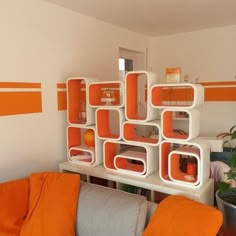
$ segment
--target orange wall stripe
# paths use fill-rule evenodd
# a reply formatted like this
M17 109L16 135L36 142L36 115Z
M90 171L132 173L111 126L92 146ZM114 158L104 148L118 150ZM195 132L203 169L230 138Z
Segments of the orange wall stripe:
M42 102L41 87L41 83L19 82L0 82L0 116L3 116L20 114L37 113L42 112Z
M66 89L66 83L57 83L57 88L60 89L61 88L62 89Z
M222 102L231 101L236 101L236 81L224 81L220 82L205 82L199 83L204 86L205 90L205 95L204 100L209 102L216 101L224 101Z
M220 82L204 82L198 83L204 86L205 90L205 95L204 100L207 102L222 101L226 102L227 101L236 101L236 81L224 81ZM177 90L171 97L171 99L168 93L168 91L164 91L162 95L163 95L162 99L166 101L170 100L187 101L192 101L193 97L193 91L190 90L192 89L187 89L185 92L181 90ZM57 101L58 111L65 110L67 110L67 100L66 83L57 83ZM1 89L1 84L5 84L5 87L7 83L1 83L0 81L0 87ZM186 91L188 92L186 96Z
M207 101L236 101L236 87L226 87L220 88L220 87L218 88L205 88L205 96L204 100Z
M236 82L234 81L224 81L222 82L203 82L198 84L201 84L204 88L205 92L204 99L205 102L227 102L227 101L231 102L235 102L236 100ZM165 101L193 101L193 90L189 88L181 89L177 89L173 90L170 88L171 89L160 90L160 91L156 89L155 92L160 94L161 97L160 100ZM153 97L154 101L157 102L157 97Z
M0 88L41 88L41 83L35 83L19 82L0 82Z
M66 83L57 83L57 107L58 111L68 110L67 109L67 98Z
M204 86L221 86L230 85L235 86L236 85L236 81L223 81L221 82L201 82L200 84Z
M67 110L67 95L66 91L57 91L57 97L58 111L65 110Z
M0 92L0 105L1 103L0 110L0 116L13 115L20 114L33 113L37 113L42 112L42 104L41 93L40 91L38 92Z

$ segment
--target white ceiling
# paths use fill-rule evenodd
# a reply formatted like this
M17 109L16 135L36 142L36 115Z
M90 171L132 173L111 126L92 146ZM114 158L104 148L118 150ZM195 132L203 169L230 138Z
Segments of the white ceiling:
M51 2L72 10L101 20L133 31L152 36L166 35L186 32L198 30L215 27L220 27L230 25L236 25L236 0L45 0Z

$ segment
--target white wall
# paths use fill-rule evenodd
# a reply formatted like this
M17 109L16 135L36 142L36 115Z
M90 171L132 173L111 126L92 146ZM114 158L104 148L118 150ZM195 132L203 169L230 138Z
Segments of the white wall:
M0 181L8 180L25 176L35 171L58 170L57 164L66 160L66 111L58 112L56 100L56 83L65 82L68 77L75 76L95 77L101 80L119 80L118 65L119 47L126 48L137 51L145 52L148 45L148 38L143 36L93 19L40 0L23 0L19 1L10 0L1 2L0 17L1 40L0 45L0 81L42 82L43 108L43 113L0 117Z
M236 72L236 62L235 58L236 54L236 26L231 26L229 27L217 28L168 36L158 37L152 38L150 42L149 56L150 58L149 68L160 75L161 81L163 84L165 81L165 71L166 67L171 67L180 66L182 69L182 75L188 74L191 82L196 82L195 78L199 78L199 82L214 81L231 81L235 80ZM214 136L221 132L228 131L230 127L236 124L236 102L205 102L200 109L201 109L201 135L210 136Z

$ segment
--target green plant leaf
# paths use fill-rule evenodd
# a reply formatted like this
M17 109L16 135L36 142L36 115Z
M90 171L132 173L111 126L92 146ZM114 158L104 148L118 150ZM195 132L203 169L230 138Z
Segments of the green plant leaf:
M234 131L231 136L231 139L236 139L236 131Z
M232 155L230 165L231 163L231 168L234 168L236 173L236 153L233 153Z
M230 180L236 180L236 169L231 169L225 174L227 175L227 179Z
M226 191L230 188L230 184L229 184L225 182L220 182L219 187L220 193L222 193Z

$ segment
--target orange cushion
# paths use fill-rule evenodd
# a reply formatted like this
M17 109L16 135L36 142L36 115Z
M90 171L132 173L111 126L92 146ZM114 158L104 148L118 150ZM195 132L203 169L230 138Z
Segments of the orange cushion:
M20 230L24 220L27 214L29 197L29 179L19 179L21 180L16 180L0 184L0 236L14 236L19 235Z
M30 175L30 187L29 210L26 218L21 229L20 236L27 236L31 235L36 236L75 236L75 224L79 191L80 187L80 176L76 174L54 173L38 173Z
M220 228L223 218L222 213L218 210L212 207L195 201L182 196L170 196L165 199L159 204L150 220L150 221L143 234L143 236L194 236L215 236Z

